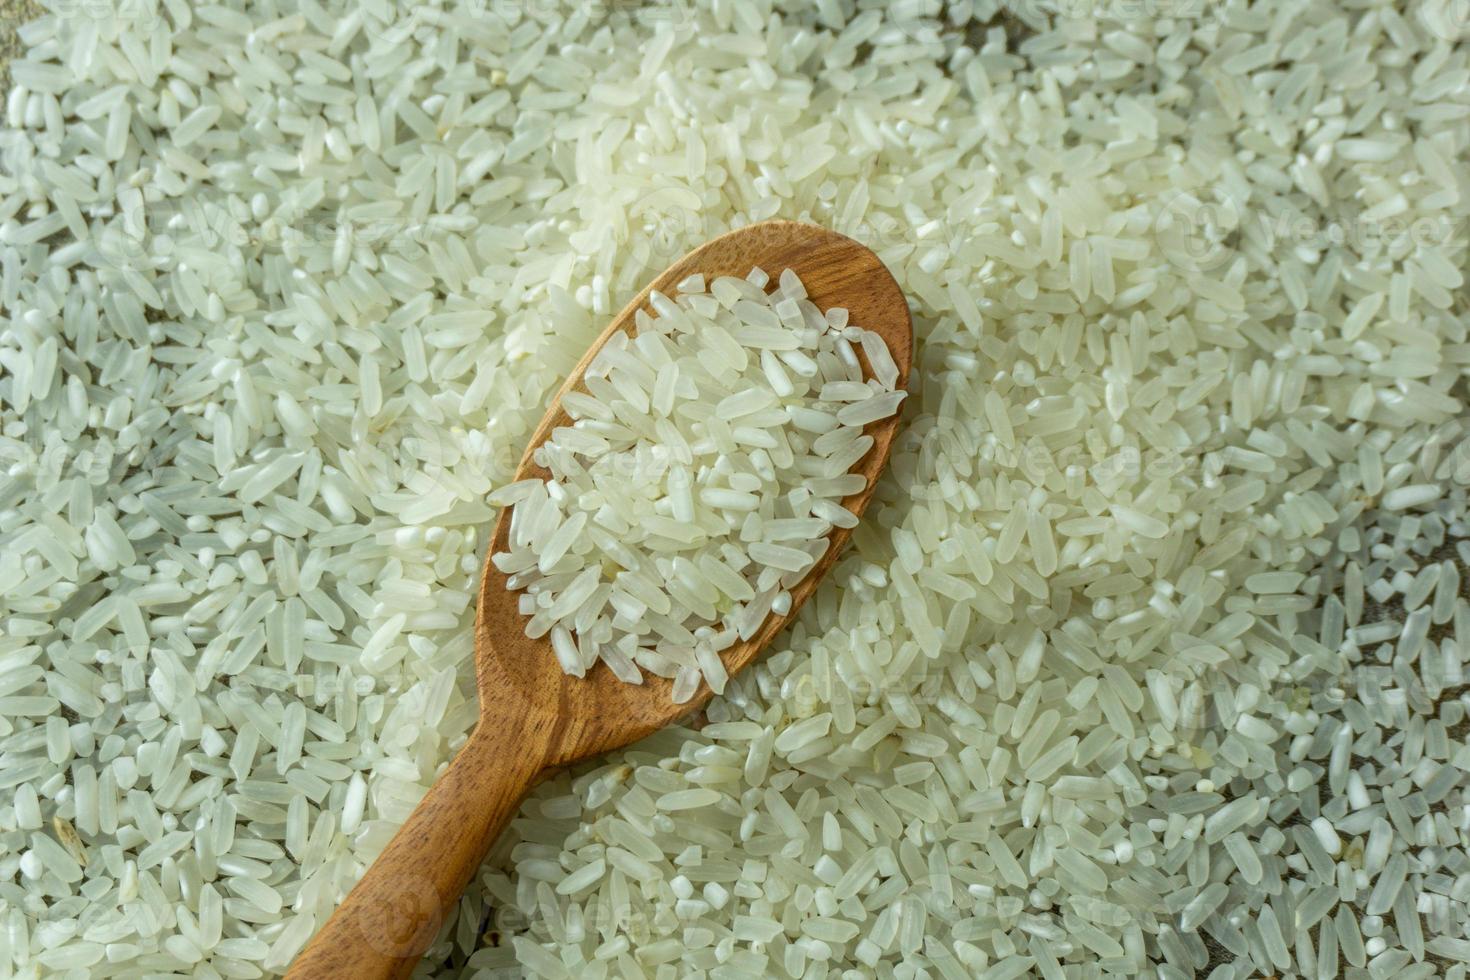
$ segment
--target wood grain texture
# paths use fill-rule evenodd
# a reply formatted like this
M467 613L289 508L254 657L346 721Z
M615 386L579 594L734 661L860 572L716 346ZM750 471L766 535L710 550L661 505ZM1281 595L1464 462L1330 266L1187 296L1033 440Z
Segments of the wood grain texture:
M543 771L627 745L705 705L713 693L703 683L689 703L673 704L670 681L649 676L643 685L624 684L601 662L580 679L562 673L547 639L530 640L505 576L487 559L477 606L476 668L481 720L467 743L338 910L291 967L288 978L381 978L406 976L526 792ZM912 328L908 306L895 280L873 252L845 236L808 224L772 220L727 233L694 250L659 275L622 310L574 368L530 440L515 479L550 478L531 456L556 427L572 423L560 404L567 391L584 390L583 376L593 357L615 332L633 332L635 315L654 290L672 294L677 283L691 274L744 276L757 264L775 277L787 267L799 274L812 301L822 308L847 307L852 323L883 335L900 372L898 388L906 388L912 357ZM770 616L752 639L733 645L721 655L731 675L748 665L800 608L841 553L851 531L834 528L827 553L793 590L790 613ZM866 489L843 500L846 507L860 516L870 499L900 422L897 415L864 427L875 443L852 470L868 477ZM501 511L487 555L507 550L510 508Z

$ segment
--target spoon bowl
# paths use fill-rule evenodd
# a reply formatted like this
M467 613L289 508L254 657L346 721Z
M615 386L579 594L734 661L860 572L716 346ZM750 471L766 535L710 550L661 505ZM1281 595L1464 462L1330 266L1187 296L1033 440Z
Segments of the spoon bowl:
M510 508L502 509L488 548L477 608L475 651L480 720L468 740L379 857L291 967L288 978L381 978L406 976L437 933L444 918L529 789L546 771L630 744L702 707L713 694L703 680L690 701L673 703L670 680L646 674L642 685L624 683L599 661L582 679L563 673L547 637L528 638L515 593L488 556L508 550ZM898 389L906 387L912 356L912 326L906 300L892 276L872 250L838 233L799 222L769 221L730 231L681 257L633 298L593 343L553 399L518 466L515 480L551 478L532 456L556 427L572 424L561 403L568 391L585 391L584 374L595 356L616 332L635 332L634 318L655 290L672 296L678 283L690 275L743 277L756 265L775 276L788 267L800 277L810 300L820 308L846 307L852 322L883 337L899 370ZM739 641L720 654L730 676L747 666L796 613L840 555L851 529L832 528L826 553L791 591L791 607L785 615L770 614L750 640ZM898 414L864 426L874 444L850 471L867 477L864 489L841 502L859 518L872 495L898 426Z

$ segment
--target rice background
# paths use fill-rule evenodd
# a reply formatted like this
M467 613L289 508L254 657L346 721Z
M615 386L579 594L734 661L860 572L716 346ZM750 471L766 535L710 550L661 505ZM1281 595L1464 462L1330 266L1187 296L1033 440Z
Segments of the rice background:
M19 26L40 14L41 8L32 0L0 0L0 85L8 90L9 80L9 63L12 57L21 50L16 34Z
M676 732L650 742L639 749L639 754L630 756L628 765L614 765L582 774L574 781L562 778L547 785L527 804L513 834L501 843L493 860L460 907L462 915L445 935L436 952L442 964L448 964L448 973L453 973L470 961L470 967L486 971L511 970L509 954L501 950L480 948L502 942L507 933L519 933L534 941L522 949L522 958L534 965L538 972L553 976L561 976L574 967L546 958L558 954L576 942L568 937L579 930L586 932L600 928L593 913L599 908L628 907L628 887L631 880L626 872L616 867L617 860L609 861L614 865L588 899L586 890L570 889L579 896L573 901L559 901L556 890L573 874L584 873L585 868L592 867L592 855L600 853L606 842L624 843L637 849L640 844L619 836L628 833L628 820L619 821L619 815L645 815L661 791L672 788L682 776L693 776L696 768L709 768L709 753L718 754L733 743L743 744L731 736L731 729L716 729L698 737ZM803 679L797 666L801 661L791 656L793 651L804 656L810 643L810 636L805 636L800 643L792 642L792 649L778 649L775 659L743 681L741 696L718 708L717 721L738 721L742 712L753 718L776 718L776 722L784 726L784 732L790 732L796 726L785 726L791 718L780 715L781 711L792 711L804 704L808 712L827 706L813 703L809 687L803 699L800 683ZM350 879L356 859L369 858L376 846L380 846L396 818L400 818L410 792L391 785L389 792L372 799L378 807L375 820L367 833L361 833L354 842L350 854L336 844L332 867L317 869L322 871L308 892L290 880L281 883L276 869L270 875L273 884L281 884L290 896L307 892L307 900L294 905L298 913L304 903L313 914L325 914L334 900L331 890ZM668 952L667 943L680 943L687 935L670 925L669 914L675 903L675 893L669 879L673 868L660 868L661 876L642 887L635 886L634 903L638 910L647 909L647 917L605 931L616 936L621 933L632 940L639 955L652 955L657 947L657 956ZM1231 722L1257 714L1279 721L1300 712L1292 706L1298 703L1298 697L1282 695L1279 702L1274 690L1265 701L1252 701L1256 694L1246 690L1257 678L1246 669L1251 664L1231 663L1226 665L1231 670L1241 669L1241 674L1232 673L1229 684L1219 693L1227 698L1214 722L1219 723L1224 717ZM1255 821L1246 830L1261 839L1249 846L1260 846L1273 874L1281 874L1297 884L1300 876L1310 881L1310 875L1296 866L1289 875L1285 870L1289 861L1301 861L1301 855L1292 853L1292 833L1305 822L1300 812L1288 809L1276 820L1277 811L1273 810L1272 819ZM950 849L947 856L944 848L929 848L926 855L915 848L910 853L903 850L908 842L898 843L896 838L887 841L900 853L904 873L911 877L916 887L938 887L945 883L945 872L950 868L949 861L979 861L977 867L989 874L993 871L989 859L963 843ZM1252 918L1267 917L1276 924L1288 920L1304 892L1297 892L1294 897L1277 895L1268 903L1256 890L1236 884L1226 911L1241 918L1249 937L1240 941L1252 946L1252 955L1260 943L1260 933ZM764 810L760 820L766 821L756 835L759 846L770 846L775 838L773 830L791 811L791 806L808 807L798 796L811 782L802 783L788 793L789 801L782 805L781 794L761 796L755 788L767 778L762 770L759 779L753 780L753 789L742 789L743 793L757 792L754 796L742 796L742 806L746 800ZM283 963L305 938L310 926L310 915L282 915L281 921L274 921L259 929L260 937L273 945L267 961L271 969ZM1291 660L1288 665L1291 675L1285 679L1300 683L1302 691L1328 709L1334 698L1342 698L1329 690L1336 677L1315 673L1311 664L1311 655L1303 655L1299 660ZM919 299L929 310L928 317L933 347L940 350L953 341L954 311L945 306L945 296L937 289L927 289ZM1359 704L1353 709L1372 717L1375 731L1379 725L1386 728L1385 745L1368 745L1366 751L1378 764L1398 751L1393 739L1403 739L1402 725L1395 733L1394 712L1385 707L1385 702L1379 701L1368 705ZM895 496L887 524L878 519L869 528L870 532L854 551L887 559L892 553L882 535L873 531L873 527L888 531L890 522L895 532L912 516ZM1427 557L1451 557L1456 554L1454 537L1463 534L1464 491L1457 491L1458 497L1453 501L1445 501L1444 524L1449 526L1448 541L1427 550ZM1201 942L1194 934L1182 935L1165 931L1163 952L1175 972L1168 976L1183 976L1183 966L1196 952L1185 948L1185 942ZM1252 557L1251 566L1238 573L1243 577L1250 573L1263 573L1280 566L1282 555L1270 535L1263 535L1262 552ZM991 898L985 898L984 892L967 892L951 882L954 892L942 901L934 896L939 892L928 892L940 909L953 909L954 899L959 898L967 912L971 908L991 908ZM1414 428L1413 439L1427 441L1439 439L1453 446L1464 437L1459 422L1449 422L1430 436L1423 427L1401 426L1395 436ZM791 789L792 780L805 779L800 773L801 763L791 763L790 756L808 747L793 742L781 747L787 758L779 766L783 789ZM1431 966L1451 971L1449 959L1463 958L1463 947L1452 945L1432 946L1427 962L1418 962L1417 967ZM1219 847L1204 855L1206 877L1234 876L1229 862L1240 858L1224 854ZM424 773L415 773L408 782L416 783L432 769L435 758L440 758L448 746L441 742L436 742L419 751ZM1171 785L1168 793L1150 793L1149 807L1164 813L1173 799L1189 795L1184 785ZM1354 525L1370 528L1382 521L1392 539L1395 526L1401 526L1401 516L1366 513ZM1240 952L1226 952L1211 943L1211 955L1207 962L1195 961L1191 963L1200 974L1214 965L1234 961ZM1230 782L1230 792L1237 797L1242 793L1261 792L1260 777L1237 774ZM1407 774L1396 771L1390 774L1410 796L1430 777L1427 771ZM1462 291L1457 293L1457 300L1450 318L1458 325L1448 342L1460 346L1464 340L1464 305ZM1172 920L1180 910L1174 896L1189 897L1192 887L1198 886L1198 880L1192 880L1187 889L1175 891L1159 910L1161 920ZM1446 460L1440 457L1438 451L1414 450L1411 469L1420 465L1420 460L1431 457L1424 465L1432 477ZM1335 571L1329 567L1324 574L1322 588L1309 598L1320 599L1325 597L1334 599L1341 589ZM1436 734L1455 739L1464 739L1464 715L1450 716L1456 723L1442 726ZM1414 723L1419 724L1419 740L1423 742L1424 718L1436 716L1435 708L1415 708ZM1410 879L1418 888L1425 878L1438 873L1438 868L1426 868L1416 864ZM1368 601L1360 623L1371 624L1382 612L1382 606ZM1464 683L1446 686L1441 694L1447 703L1463 697ZM1327 770L1327 759L1314 748L1308 766L1321 774ZM1135 887L1139 880L1129 881L1126 870L1118 865L1108 865L1111 874L1124 873L1112 883ZM1207 925L1207 930L1216 930L1239 939L1241 932L1232 933L1230 924L1212 920ZM1226 724L1217 724L1216 729L1207 734L1207 739L1233 739ZM1286 842L1274 842L1275 851L1264 841L1277 826L1287 834ZM714 822L722 830L729 826L727 807L721 807L719 813L713 814ZM1273 653L1262 662L1271 668L1265 676L1280 676L1279 666ZM398 779L397 772L404 769L404 760L392 759L393 768L384 781ZM928 748L925 738L930 732L918 732L910 743L915 748ZM953 696L953 692L944 690L938 698L933 698L926 709L931 714L937 703L942 709L944 696ZM1347 457L1352 453L1342 453L1334 462L1350 470L1357 465ZM1453 859L1459 863L1448 866L1451 871L1464 869L1463 847ZM587 927L571 922L569 916L574 910L577 915L587 914ZM793 676L797 685L794 698L788 698L784 686ZM535 392L531 392L524 406L526 414L534 414ZM1017 966L1017 957L1002 954L999 959L1011 969ZM1302 631L1316 635L1314 614L1305 614L1304 623L1314 628ZM1430 633L1430 639L1437 642L1445 639L1446 630L1437 628ZM1451 799L1456 807L1463 807L1461 788L1456 788ZM1038 951L1038 933L1032 933L1029 948L1033 955ZM990 705L1003 709L1013 717L1017 710L1014 704ZM1017 830L1008 830L1007 835L1018 842L1027 836ZM1016 351L990 347L988 351L1013 357ZM1041 708L1061 708L1061 701L1051 701L1050 695ZM1048 830L1067 829L1063 825L1045 818ZM677 853L666 847L667 840L660 840L659 849L671 857ZM995 63L1002 63L1007 56L999 51L991 51ZM511 877L504 876L499 867L515 867L517 872ZM1390 931L1394 930L1394 915L1382 915ZM937 960L945 951L941 948L925 948L926 955L933 951ZM923 766L923 760L906 755L907 764ZM623 865L641 873L645 869L623 859ZM1434 854L1422 854L1415 861L1435 861ZM914 909L907 897L899 901L902 909ZM1242 593L1237 579L1232 588L1232 598ZM929 406L936 406L935 389L930 389ZM341 798L340 789L334 787L331 798L334 802ZM1463 392L1464 384L1461 377L1455 384L1455 392ZM596 944L594 940L586 939L581 944L587 950ZM1006 902L1021 901L1015 894L999 899ZM1194 879L1195 861L1188 864L1189 878ZM571 316L575 311L558 309L557 316ZM1140 880L1151 883L1152 877L1145 869ZM1218 805L1219 801L1197 800L1199 805ZM903 470L904 476L911 476L915 455L910 461L910 469ZM853 855L849 848L847 854L838 855L846 863ZM1043 936L1039 943L1043 953L1049 941ZM1452 956L1440 958L1434 949L1441 949ZM1463 98L1463 94L1443 93L1446 98ZM1464 825L1454 824L1461 833L1460 842L1464 840ZM1463 56L1456 54L1455 66L1463 64ZM820 800L824 808L831 803L831 797ZM1373 167L1353 167L1372 174ZM1463 936L1463 923L1459 923L1456 935ZM1427 479L1416 470L1414 480ZM1101 914L1094 903L1085 907ZM1033 701L1028 707L1031 712L1039 709ZM932 792L942 792L940 786L931 786ZM960 868L961 874L966 874L974 868ZM1055 874L1054 868L1044 868L1046 874ZM874 719L869 716L862 722L866 726ZM1349 917L1354 918L1361 912L1349 911ZM579 825L585 821L590 825L585 830ZM739 861L744 855L736 854L732 860ZM1171 868L1182 874L1178 863ZM917 276L918 282L930 282L921 276ZM1360 906L1364 896L1361 892L1357 900ZM687 230L676 227L675 235ZM1019 31L1013 43L1026 32ZM232 921L232 931L241 925ZM1344 508L1352 507L1352 502L1344 502ZM928 861L928 881L926 877L925 861ZM962 884L968 880L958 876L958 882ZM455 723L462 724L465 718L459 717ZM550 382L551 378L544 378L542 386ZM1370 664L1369 670L1377 670L1376 664ZM985 530L995 530L996 522ZM1268 776L1264 788L1270 790ZM1455 901L1464 902L1462 893ZM1310 7L1317 13L1323 7ZM454 726L445 723L446 732ZM815 624L818 617L807 617ZM1349 485L1347 497L1351 497L1352 489ZM588 324L579 322L579 330ZM982 942L989 942L992 937L985 937ZM1011 799L1010 804L1013 808L1017 801ZM1433 761L1432 767L1438 767L1438 761ZM1008 322L1003 315L999 322ZM965 689L972 696L974 689ZM1410 466L1410 461L1404 460L1405 466ZM875 912L881 902L875 902ZM1340 908L1348 909L1350 905L1345 904ZM1386 970L1389 965L1378 964ZM907 254L900 259L910 260ZM1333 805L1329 798L1325 805ZM426 965L425 970L431 970L431 965ZM1458 482L1464 482L1457 473ZM347 789L348 797L354 791ZM1464 908L1462 903L1454 908ZM1327 934L1324 926L1321 934ZM980 939L970 935L968 939ZM1384 927L1382 922L1375 927ZM803 861L807 859L803 850ZM1252 711L1258 705L1260 710ZM1461 759L1460 767L1465 768Z

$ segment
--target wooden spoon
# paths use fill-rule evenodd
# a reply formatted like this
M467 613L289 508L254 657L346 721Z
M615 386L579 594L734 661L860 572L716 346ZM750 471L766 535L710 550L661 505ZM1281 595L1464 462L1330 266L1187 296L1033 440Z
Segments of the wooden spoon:
M600 661L582 680L563 673L546 638L527 639L516 595L507 590L506 577L487 559L478 604L475 657L481 721L393 839L289 970L288 978L372 980L407 976L529 789L548 770L633 743L705 705L712 693L703 682L691 702L672 703L670 681L648 675L643 686L621 682ZM787 267L798 273L812 301L822 308L848 308L852 322L883 336L900 371L898 388L906 386L912 355L912 326L905 297L874 252L845 236L808 224L773 220L732 231L701 246L671 265L624 308L573 369L532 437L514 479L551 477L531 456L556 427L572 424L560 401L567 392L580 389L589 362L615 332L633 332L635 311L645 307L653 289L670 295L688 275L743 277L756 265L775 278ZM745 667L792 618L842 552L850 530L833 529L827 553L792 591L791 609L785 616L771 614L752 639L734 645L721 654L730 675ZM852 470L867 477L866 489L842 501L850 511L861 516L887 458L898 423L898 415L867 425L875 444ZM501 511L487 554L507 551L509 507Z

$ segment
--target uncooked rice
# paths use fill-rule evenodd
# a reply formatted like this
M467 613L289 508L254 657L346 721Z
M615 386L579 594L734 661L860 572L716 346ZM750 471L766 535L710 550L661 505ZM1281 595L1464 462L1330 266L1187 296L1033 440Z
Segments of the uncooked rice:
M758 266L745 278L689 276L671 297L655 291L636 314L633 333L616 332L590 362L580 390L567 393L560 402L573 424L554 428L532 458L551 478L528 478L495 490L490 501L511 506L508 549L491 558L518 596L528 637L547 637L563 672L580 678L601 660L625 683L642 684L642 669L673 680L670 697L678 704L690 700L702 680L721 694L728 676L721 654L793 608L792 588L809 576L828 551L833 527L851 528L858 519L841 501L868 488L867 477L850 471L871 454L876 440L863 428L893 417L907 393L893 388L901 375L884 339L850 320L845 308L819 309L793 269L782 269L775 281Z
M902 429L852 544L788 630L692 722L545 782L526 802L429 949L422 976L693 979L1349 976L1464 980L1470 956L1467 690L1470 447L1466 427L1467 23L1459 0L1107 2L682 0L664 5L483 0L56 3L22 33L0 144L0 976L250 978L281 973L404 819L473 726L472 600L494 507L550 395L615 311L674 258L718 232L774 216L816 222L873 246L911 301L917 340Z

